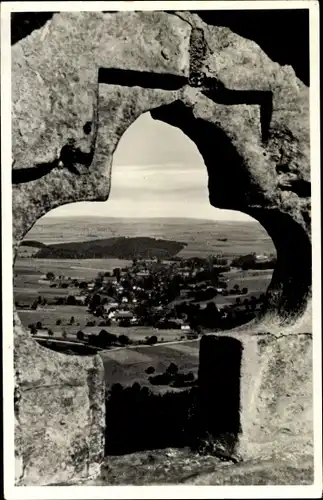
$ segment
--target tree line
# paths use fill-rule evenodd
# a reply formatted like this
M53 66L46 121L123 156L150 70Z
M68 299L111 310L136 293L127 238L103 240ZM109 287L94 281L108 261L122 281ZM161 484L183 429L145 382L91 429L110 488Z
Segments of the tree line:
M116 382L108 391L106 399L106 422L105 455L120 455L140 451L173 447L177 448L188 447L195 452L203 454L219 454L223 457L230 458L237 438L237 429L234 423L234 419L227 418L220 420L217 428L215 423L210 429L208 415L203 405L203 397L198 386L178 392L169 391L163 394L155 394L147 387L135 382L132 386L124 387ZM219 416L223 408L219 407ZM219 441L223 443L219 449Z

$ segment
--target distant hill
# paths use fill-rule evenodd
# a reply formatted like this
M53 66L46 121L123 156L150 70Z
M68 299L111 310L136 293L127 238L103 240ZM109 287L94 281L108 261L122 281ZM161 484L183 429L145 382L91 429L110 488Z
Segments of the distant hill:
M169 258L174 256L180 252L186 245L187 243L147 237L136 237L132 238L122 237L112 237L114 238L101 239L79 242L71 242L47 245L39 249L34 258L51 259L82 259L107 258L132 259L136 257L143 258L152 258L156 257L165 258Z
M125 237L130 238L146 237L171 241L184 244L183 248L179 253L179 257L188 258L194 256L206 257L211 254L221 254L229 258L254 252L261 253L275 253L275 248L271 239L262 226L256 220L244 221L238 221L172 218L148 218L136 219L86 216L88 217L49 217L45 216L38 221L27 235L29 240L36 240L45 244L51 245L99 240L107 238Z

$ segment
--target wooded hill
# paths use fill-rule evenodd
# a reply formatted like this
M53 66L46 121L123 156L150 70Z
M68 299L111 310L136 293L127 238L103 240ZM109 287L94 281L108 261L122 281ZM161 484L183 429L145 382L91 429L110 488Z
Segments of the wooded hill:
M47 245L43 247L36 253L35 258L62 259L82 259L105 258L134 259L132 258L171 258L181 251L187 244L183 242L172 241L147 237L135 237L131 238L123 237L113 237L115 238L102 239L80 242L71 242Z

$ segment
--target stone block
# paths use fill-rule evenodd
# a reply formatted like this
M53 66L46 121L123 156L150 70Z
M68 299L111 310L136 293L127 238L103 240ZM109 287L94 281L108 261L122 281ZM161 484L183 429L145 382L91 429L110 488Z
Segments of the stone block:
M14 329L22 334L15 337L15 372L16 376L15 405L16 428L15 432L16 478L16 485L41 485L78 483L98 475L103 458L105 417L104 395L105 391L103 366L100 356L81 357L65 355L40 346L31 338L24 333L18 323Z
M230 448L230 443L225 444L227 453L236 455L243 460L288 455L293 459L300 454L311 456L313 452L312 350L312 336L308 334L293 334L276 336L271 334L255 334L245 335L234 332L226 335L207 335L202 338L200 349L199 381L211 435L216 439L235 433L235 446Z
M308 333L299 333L275 336L270 334L260 335L255 335L243 342L245 354L242 359L241 398L241 424L242 430L239 442L240 453L246 458L273 455L290 454L291 458L297 454L313 455L313 386L312 335Z

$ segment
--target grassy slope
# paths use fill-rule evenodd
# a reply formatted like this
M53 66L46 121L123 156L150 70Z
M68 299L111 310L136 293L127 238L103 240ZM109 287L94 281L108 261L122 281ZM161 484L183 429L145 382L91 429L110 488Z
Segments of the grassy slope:
M127 349L110 352L106 351L100 354L103 359L105 372L105 379L108 387L115 383L120 383L124 385L131 385L135 382L146 385L152 389L153 388L148 380L148 375L144 372L149 366L153 366L157 373L161 373L168 367L171 362L176 363L180 371L192 371L196 376L198 368L199 347L198 342L187 343L187 352L179 351L177 344L153 346L149 347L139 347L135 349ZM164 389L169 391L169 386Z

